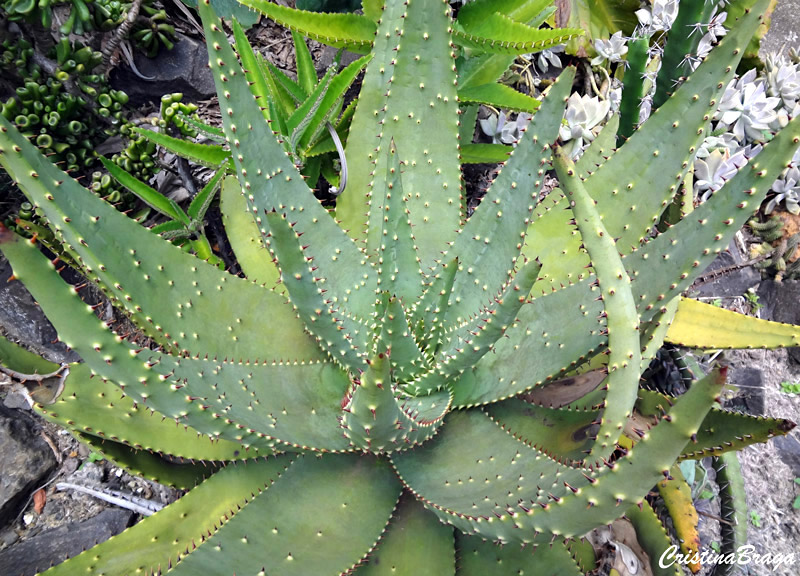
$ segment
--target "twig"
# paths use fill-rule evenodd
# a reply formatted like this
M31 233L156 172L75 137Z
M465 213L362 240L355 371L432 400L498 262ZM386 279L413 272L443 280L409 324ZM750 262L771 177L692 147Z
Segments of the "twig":
M702 516L716 520L721 523L728 524L726 525L734 526L735 524L717 515L709 513L699 510L697 510L697 513Z
M0 372L1 372L20 382L34 381L35 382L41 382L48 379L61 376L64 371L67 367L67 365L63 364L54 372L47 374L27 374L16 371L1 365L0 366Z
M126 18L115 31L112 37L106 46L102 49L102 69L104 73L108 73L111 58L116 51L122 41L127 35L134 24L139 14L142 0L133 0L132 4L127 14Z
M122 508L127 509L144 516L150 516L162 509L164 507L160 503L154 502L128 494L112 490L104 491L66 482L60 482L56 484L56 490L72 490L89 495Z

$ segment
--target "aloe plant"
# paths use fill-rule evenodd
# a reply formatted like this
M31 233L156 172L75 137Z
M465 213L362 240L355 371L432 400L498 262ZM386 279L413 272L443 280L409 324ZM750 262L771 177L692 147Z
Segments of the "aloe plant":
M53 166L6 121L0 120L0 161L50 226L72 260L154 343L142 349L110 330L62 279L34 242L0 232L0 248L66 342L85 362L61 368L51 403L37 407L122 466L190 490L182 499L104 544L51 569L48 574L102 573L247 574L580 574L595 569L594 553L581 536L626 514L631 518L651 559L672 544L645 497L679 459L719 455L791 430L791 422L745 417L711 408L726 379L722 369L698 381L679 399L652 397L639 390L639 376L665 340L697 349L797 345L800 328L749 318L680 296L757 208L800 140L800 120L794 119L742 170L689 216L656 236L650 230L674 195L765 2L758 0L694 74L616 151L598 147L615 136L599 137L576 165L556 142L575 70L567 69L555 83L475 213L465 220L461 196L457 86L451 43L456 33L446 1L413 0L369 7L377 31L347 143L351 182L338 200L335 218L317 201L266 121L247 76L208 3L199 3L225 128L238 178L222 184L221 203L229 236L246 279L225 272L140 227ZM58 370L7 343L0 345L0 358L20 374ZM551 159L562 188L537 201Z

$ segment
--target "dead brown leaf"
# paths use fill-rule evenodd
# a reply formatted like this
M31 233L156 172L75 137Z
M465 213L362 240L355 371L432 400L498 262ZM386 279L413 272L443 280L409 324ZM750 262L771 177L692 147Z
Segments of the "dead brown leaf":
M46 494L45 489L41 488L33 494L33 498L34 510L37 514L42 514L43 510L46 503Z

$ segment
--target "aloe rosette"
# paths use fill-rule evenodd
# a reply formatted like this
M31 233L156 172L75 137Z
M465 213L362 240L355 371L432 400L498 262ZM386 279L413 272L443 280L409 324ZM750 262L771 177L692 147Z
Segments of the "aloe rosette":
M104 324L32 242L3 231L0 248L68 345L84 359L69 370L56 401L37 408L124 467L189 490L179 501L101 545L51 569L47 574L433 574L581 574L596 567L584 534L629 513L651 558L672 544L645 497L679 459L718 455L792 430L791 422L732 414L712 407L724 383L724 371L713 372L677 400L639 390L639 376L665 340L699 349L797 345L798 327L748 318L680 296L751 215L797 147L800 128L795 118L736 176L687 217L658 235L651 228L676 193L717 102L758 22L761 0L740 19L706 62L617 150L600 148L615 137L599 137L577 165L555 144L575 71L567 69L548 92L530 125L473 215L465 220L459 164L459 121L454 42L463 37L442 0L410 0L364 10L376 23L362 50L371 54L348 139L347 156L351 179L333 215L316 200L270 127L220 23L206 2L199 2L228 143L238 176L222 183L221 204L231 242L246 279L217 269L119 213L55 167L4 120L0 129L0 161L53 230L65 253L154 344L139 348ZM0 356L6 364L41 372L54 368L5 341ZM551 161L561 186L540 201L540 190ZM576 379L591 384L574 393ZM636 411L636 434L628 425Z

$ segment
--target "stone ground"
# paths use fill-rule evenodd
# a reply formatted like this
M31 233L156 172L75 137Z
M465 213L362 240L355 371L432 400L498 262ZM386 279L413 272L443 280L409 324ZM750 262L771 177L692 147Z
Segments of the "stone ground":
M106 461L93 462L89 451L64 431L42 421L13 397L0 397L0 459L3 463L0 482L0 576L27 575L107 538L135 522L138 517L126 510L115 508L86 495L68 491L55 492L54 483L67 481L100 489L120 490L165 505L180 496L179 492L130 476ZM800 435L796 431L785 438L749 448L740 453L749 511L748 540L758 554L800 554L800 511L791 507L800 492L800 485L793 480L800 477ZM716 360L731 366L729 385L724 396L727 404L752 413L783 417L800 423L800 397L781 393L781 382L800 383L800 352L794 351L740 351L721 354ZM762 279L753 268L743 268L703 287L698 295L702 298L721 298L724 306L746 312L752 310L744 295L748 288L758 289L761 317L800 324L800 282L785 282L779 286ZM75 360L65 348L52 344L55 334L19 283L5 283L8 271L0 260L0 328L54 362ZM197 54L203 47L190 38L186 38L179 57L154 70L146 60L137 65L146 75L159 75L159 81L151 83L129 78L121 67L116 80L128 91L128 85L141 87L143 95L181 90L199 101L213 95L213 87L201 66L185 66L185 62L203 62ZM800 47L800 0L780 0L773 17L772 29L762 43L762 53ZM745 574L795 576L800 573L800 557L794 566L775 569L751 566L741 572ZM271 59L284 69L291 65L287 37L282 37ZM701 529L707 547L715 537L716 522L703 518ZM33 492L44 485L47 500L40 513L34 512ZM266 26L258 33L273 39L277 32ZM742 256L735 252L723 264L741 261ZM13 491L8 470L21 471L13 480ZM11 491L18 495L16 501L4 501ZM13 458L24 458L24 465L14 465Z

